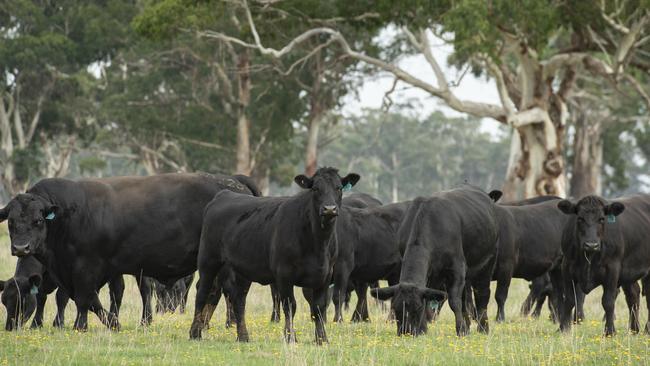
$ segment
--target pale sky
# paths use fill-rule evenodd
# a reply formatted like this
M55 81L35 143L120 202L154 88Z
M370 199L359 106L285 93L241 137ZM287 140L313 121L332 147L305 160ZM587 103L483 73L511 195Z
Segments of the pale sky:
M358 91L358 100L353 94L346 97L342 113L347 116L360 114L363 108L380 108L385 94L392 86L394 78L389 73L382 73L378 77L366 79ZM410 101L417 106L415 113L423 118L435 110L440 110L449 115L456 116L463 115L445 106L441 101L422 90L401 82L397 84L396 91L391 94L394 105ZM464 74L458 86L451 88L457 97L463 100L500 104L499 98L494 81L474 77L469 71ZM431 68L422 55L404 57L398 64L402 68L412 74L432 84L437 85ZM443 69L449 83L455 83L463 73L454 67L447 65L447 59L452 51L452 47L438 40L434 42L432 47L434 56ZM484 119L482 129L494 134L499 123L490 119Z

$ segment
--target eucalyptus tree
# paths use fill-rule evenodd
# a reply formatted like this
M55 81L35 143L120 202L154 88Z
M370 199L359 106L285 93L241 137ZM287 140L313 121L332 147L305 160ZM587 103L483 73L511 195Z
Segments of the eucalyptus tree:
M273 7L284 2L251 1L241 0L235 7L244 7L251 36L246 38L224 32L213 32L212 36L278 59L291 55L301 44L312 38L321 39L321 43L338 47L345 56L361 61L379 70L390 73L399 81L421 89L442 101L452 109L478 117L493 119L513 128L508 169L504 186L507 198L528 197L543 194L565 195L567 191L563 141L569 114L568 103L577 87L575 82L577 74L589 74L599 78L602 83L629 84L641 94L646 92L635 77L633 70L649 71L650 63L648 55L650 10L647 0L612 1L541 1L473 0L451 1L418 0L412 1L338 2L350 17L364 17L372 29L376 29L378 23L396 28L399 34L387 55L403 52L419 54L429 63L435 83L400 67L389 57L375 56L358 47L353 36L335 25L317 25L288 39L282 46L264 43L256 24L255 9ZM500 104L481 103L462 99L455 95L432 49L432 35L454 46L454 53L449 61L456 65L493 78L500 98Z
M89 66L107 59L123 42L123 31L135 10L134 2L120 0L100 2L19 0L1 0L0 5L0 84L2 88L0 98L0 161L2 165L1 183L6 194L13 195L26 187L31 177L44 175L53 176L66 175L71 152L75 147L82 131L92 123L92 113L88 113L93 101L85 98L92 82L86 70Z

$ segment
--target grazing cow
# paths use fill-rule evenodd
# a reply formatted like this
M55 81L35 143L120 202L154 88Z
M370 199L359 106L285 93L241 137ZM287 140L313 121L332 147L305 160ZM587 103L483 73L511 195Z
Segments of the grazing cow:
M490 282L496 261L498 232L498 225L494 208L495 204L489 195L481 190L470 186L464 186L457 189L437 193L430 197L415 199L408 210L399 230L400 241L406 244L401 270L399 284L385 288L371 290L372 295L382 300L392 298L391 306L396 316L398 335L407 333L418 335L425 333L427 329L425 307L438 303L446 298L445 292L428 288L427 285L444 283L449 295L448 302L456 317L456 334L462 336L469 332L468 318L464 318L464 294L466 280L472 285L478 314L479 332L489 332L486 312L490 293Z
M32 256L25 256L18 259L14 276L6 281L0 281L0 292L2 292L2 302L7 310L7 318L5 330L10 331L22 327L34 312L31 328L43 327L43 314L47 296L57 289L57 286L42 264ZM122 276L117 276L109 281L110 310L118 316L124 289L124 282ZM53 323L54 327L62 328L64 324L65 309L69 299L65 290L58 288L56 295L57 313ZM145 308L142 319L143 325L147 313Z
M300 174L293 180L304 190L293 197L248 197L228 192L220 192L206 208L198 260L200 280L196 298L195 315L190 331L190 339L200 338L210 307L206 307L206 300L212 283L224 264L229 265L235 273L230 299L233 306L239 341L248 341L249 337L244 318L246 296L252 280L264 284L276 283L285 316L285 337L287 341L295 341L293 322L296 306L293 290L294 285L312 290L310 305L311 315L315 323L316 343L327 342L324 324L328 300L327 294L337 253L335 226L340 209L343 187L356 184L360 177L353 173L341 178L335 168L321 168L310 178Z
M217 192L225 189L247 194L258 192L247 177L239 176L232 177L198 173L194 174L165 174L147 177L119 177L95 179L72 180L56 178L41 180L25 193L17 195L0 212L0 221L8 220L12 254L18 256L33 255L46 266L48 272L76 303L79 315L75 322L74 329L87 330L87 310L93 311L107 327L114 329L120 328L116 316L102 307L96 292L97 288L117 275L132 274L141 280L145 275L170 284L195 271L203 210Z
M398 284L401 264L401 258L399 242L397 235L400 225L411 202L404 202L380 206L361 208L343 206L337 222L336 230L339 248L339 252L333 275L334 283L333 300L335 308L335 321L342 322L341 306L344 301L349 283L354 284L358 299L357 305L351 321L369 321L366 295L369 282L375 282L381 279L387 279L390 285Z
M194 278L194 273L178 280L171 287L152 278L150 280L150 285L157 300L156 305L156 312L163 314L168 312L173 313L178 309L182 315L185 311L187 300L191 284Z
M605 335L615 334L614 319L615 302L618 286L622 287L628 303L630 318L630 328L633 333L639 332L639 287L637 281L641 279L645 290L650 286L650 227L650 195L636 195L619 199L610 203L599 196L586 196L576 203L566 200L558 202L558 208L570 217L562 233L562 250L564 254L562 265L563 276L564 304L561 314L560 330L567 331L571 328L571 311L575 305L574 284L579 285L586 294L598 286L603 286L602 305L605 311ZM646 324L645 331L650 333L650 322ZM650 297L646 296L648 307L650 312Z

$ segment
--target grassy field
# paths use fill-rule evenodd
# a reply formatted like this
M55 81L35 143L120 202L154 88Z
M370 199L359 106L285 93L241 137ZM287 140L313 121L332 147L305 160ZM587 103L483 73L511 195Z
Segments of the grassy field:
M234 329L224 329L224 306L220 304L210 329L205 333L202 341L188 341L188 335L193 307L194 290L190 295L189 313L155 316L153 326L145 328L138 326L141 308L139 295L133 279L129 276L121 315L122 331L117 333L106 330L93 315L89 315L90 327L86 334L70 330L76 309L72 303L66 311L66 330L57 330L51 327L54 313L53 294L47 304L45 326L42 330L21 330L17 332L0 332L0 365L30 364L133 365L143 364L166 365L191 364L267 364L276 363L296 365L333 364L435 364L456 365L479 364L595 364L650 364L650 336L632 335L627 331L627 311L622 295L617 302L617 335L609 339L602 336L602 309L600 305L600 290L588 295L586 307L587 320L568 334L556 334L557 327L548 321L546 311L539 320L525 319L518 316L518 309L527 292L526 282L514 281L507 304L507 322L499 325L492 321L490 335L477 334L473 325L472 334L464 338L455 337L452 312L445 307L438 322L431 326L428 335L417 338L395 336L395 325L385 321L387 314L372 302L370 310L372 322L364 324L327 324L330 345L320 347L313 344L313 325L309 319L308 308L300 293L296 321L299 343L290 345L282 341L282 325L269 323L271 309L269 288L254 285L249 296L247 319L252 342L245 344L236 343ZM13 274L16 259L10 256L4 225L0 229L0 278L7 279ZM108 305L108 296L104 288L100 296L104 304ZM491 321L496 311L492 301L490 307ZM646 320L646 308L642 306L642 325ZM1 306L0 315L4 327L5 309ZM345 316L346 320L352 315L349 311Z

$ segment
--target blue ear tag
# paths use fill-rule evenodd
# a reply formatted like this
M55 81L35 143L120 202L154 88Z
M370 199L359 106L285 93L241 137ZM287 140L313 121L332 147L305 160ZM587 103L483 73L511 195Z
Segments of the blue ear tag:
M349 191L353 188L352 187L351 183L347 183L343 188L342 190L345 191Z
M616 221L616 216L611 214L607 216L607 219L608 223L615 223Z
M35 285L33 285L30 290L30 294L35 295L39 294L38 293L38 287Z
M436 311L438 309L439 305L438 301L434 300L433 300L429 302L429 307L434 311Z
M55 214L54 212L50 212L45 218L47 220L53 220L55 218Z

